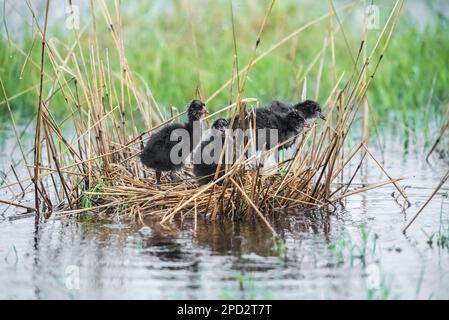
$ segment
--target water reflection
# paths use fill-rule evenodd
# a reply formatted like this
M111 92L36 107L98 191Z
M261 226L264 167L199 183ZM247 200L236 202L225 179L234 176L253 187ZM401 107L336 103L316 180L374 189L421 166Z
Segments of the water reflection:
M405 212L392 194L395 189L391 186L350 197L343 207L331 214L323 211L275 212L269 222L280 236L280 240L274 240L265 225L255 220L212 223L199 217L196 229L193 220L176 221L168 226L161 226L156 218L147 218L144 225L133 226L118 220L104 222L82 221L72 218L50 220L35 231L32 217L8 219L8 215L0 224L0 286L0 298L66 299L117 298L184 298L188 299L209 298L266 298L283 299L306 298L371 298L366 286L367 266L378 268L383 287L372 297L381 298L380 292L387 292L387 298L448 298L449 278L449 250L437 247L429 248L427 234L438 231L441 216L449 221L447 214L448 199L440 195L430 205L411 232L406 237L400 232L408 220L422 204L447 169L441 164L431 167L417 154L412 152L404 159L387 150L384 155L389 158L388 166L393 175L409 177L404 184L414 205ZM375 168L375 164L368 163L357 184L378 181L384 178ZM67 287L71 275L66 272L75 266L79 272L79 290ZM364 251L364 262L359 258L361 247ZM11 252L17 252L17 259L13 258Z

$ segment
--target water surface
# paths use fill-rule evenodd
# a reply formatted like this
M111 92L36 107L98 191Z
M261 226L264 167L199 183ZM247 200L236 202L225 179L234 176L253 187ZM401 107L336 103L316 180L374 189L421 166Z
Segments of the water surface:
M200 219L197 232L193 233L192 222L178 222L169 229L162 228L156 221L148 220L145 227L131 225L119 220L102 223L86 221L80 222L73 218L53 219L45 222L36 233L33 217L17 219L17 211L4 211L7 206L1 205L2 218L0 225L0 298L43 299L101 299L112 298L163 299L238 299L303 299L369 298L406 299L449 299L449 249L427 244L428 235L438 231L443 220L446 230L448 225L448 202L442 190L404 237L402 229L428 197L447 169L447 164L434 158L431 165L425 163L423 152L413 151L403 153L398 139L391 138L383 155L377 149L376 156L385 160L385 167L395 177L407 177L402 183L413 204L405 213L392 196L395 187L389 186L351 197L346 203L346 207L334 213L304 211L280 214L271 222L281 237L281 241L273 241L267 228L259 222L237 222L213 223ZM387 180L373 162L368 162L357 182L364 183L377 182Z

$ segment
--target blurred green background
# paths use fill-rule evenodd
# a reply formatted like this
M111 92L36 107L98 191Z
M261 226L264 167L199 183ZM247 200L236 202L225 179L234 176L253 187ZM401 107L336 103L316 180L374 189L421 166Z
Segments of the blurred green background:
M138 86L150 89L159 105L168 113L168 106L174 106L181 111L199 88L205 98L209 97L232 76L234 65L234 47L230 0L210 1L132 1L119 1L125 52ZM448 3L444 1L407 1L375 81L368 94L370 109L381 125L394 128L398 120L404 130L424 130L426 135L432 134L440 124L449 98L449 41ZM345 71L343 82L348 79L353 64L352 57L356 56L364 33L363 19L366 1L357 1L350 10L337 12L339 17L325 18L286 42L254 66L248 80L244 97L255 97L264 103L276 98L287 100L300 100L304 77L307 78L308 97L325 102L337 78ZM11 101L15 119L20 123L36 113L39 79L40 41L25 2L6 0L2 9L3 20L0 44L0 73ZM258 55L299 28L331 12L332 4L337 10L353 1L313 1L277 0L262 37ZM234 0L232 1L239 69L246 65L270 0ZM52 1L50 9L49 38L63 53L76 41L76 33L65 28L67 1ZM81 36L81 48L74 52L80 55L80 49L87 60L92 42L92 20L88 1L72 1L80 7L81 19L80 28L87 28ZM372 48L394 5L394 1L373 1L380 8L380 29L368 30L367 47ZM113 46L101 13L96 13L96 26L99 43L103 51ZM230 90L226 89L209 103L209 107L212 111L227 105L232 99ZM335 46L335 63L333 57L329 40L322 58L315 59L322 49L325 40L338 26L339 21L344 30L334 34ZM57 95L51 105L52 111L61 118L67 114L68 108L62 97ZM35 1L34 5L39 21L43 24L45 1ZM3 95L0 94L0 117L7 122L9 118ZM109 59L112 68L118 68L119 60L111 51ZM114 13L116 1L105 1ZM46 58L46 70L52 73L52 67Z

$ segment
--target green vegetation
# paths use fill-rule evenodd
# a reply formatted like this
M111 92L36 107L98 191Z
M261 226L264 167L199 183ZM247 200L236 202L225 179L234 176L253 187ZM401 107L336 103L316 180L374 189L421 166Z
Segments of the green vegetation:
M449 227L446 229L448 230L440 231L437 233L433 233L429 235L426 236L428 237L427 244L431 247L433 247L434 243L439 247L442 248L449 248Z
M104 188L104 183L101 181L97 181L92 187L90 190L85 184L82 184L80 206L83 209L87 209L96 207L98 204L98 197L94 195L90 194L92 193L99 192ZM94 215L92 211L84 211L81 215L81 221L88 222L86 221L91 221L94 217Z
M436 244L438 248L445 249L443 248L449 249L449 221L444 215L444 202L449 197L447 192L442 195L441 207L440 212L440 221L439 230L430 234L424 232L427 238L427 244L432 248Z
M343 264L345 261L344 251L346 247L348 241L347 240L347 235L343 233L340 233L332 240L328 247L336 259L338 264Z
M269 289L265 287L256 286L256 279L251 274L247 275L241 273L233 275L233 279L236 281L238 286L241 293L241 297L238 297L231 293L228 288L224 287L221 291L218 298L220 299L227 300L243 299L247 300L262 299L273 299L272 295Z
M277 257L280 265L282 268L285 264L286 250L286 245L284 240L280 238L277 238L273 240L273 247L272 249Z
M367 299L370 300L387 300L392 299L391 294L391 282L386 279L386 278L382 276L380 280L379 287L377 288L367 288Z
M384 300L392 298L391 291L392 279L382 272L381 268L380 257L376 254L377 242L379 237L376 233L370 232L364 224L359 227L359 236L355 238L351 237L348 232L339 232L330 242L328 247L338 267L351 269L361 267L362 276L361 279L365 284L366 292L366 298L370 300L377 299ZM355 262L361 262L356 266Z
M357 259L359 261L365 266L367 262L368 253L370 257L374 257L376 252L378 236L377 234L370 234L365 225L360 225L360 241L356 242L351 239L347 233L342 232L336 235L329 244L328 247L336 259L338 264L343 264L349 260L351 267Z
M124 3L121 17L125 51L130 67L138 86L149 96L153 95L168 117L170 105L181 111L189 100L194 97L197 87L204 98L211 97L232 75L234 60L234 50L230 1L204 1L201 6L189 6L188 2L176 1L160 8L156 13L152 2ZM396 119L403 124L393 127L400 131L419 128L431 121L437 119L449 97L449 69L443 67L449 54L449 42L445 40L449 21L437 16L424 29L420 29L404 11L374 83L368 95L370 107L378 121L385 121L389 124ZM336 75L333 71L331 42L327 40L321 60L319 54L329 35L329 24L337 25L336 19L323 19L287 41L254 66L245 91L245 96L258 98L262 103L276 97L292 100L300 99L303 80L307 78L308 96L324 102L337 78L344 72L343 83L348 79L352 64L351 56L356 56L362 37L362 28L357 26L348 11L337 11L349 44L349 50L341 30L335 31ZM36 112L39 76L40 39L34 34L28 34L27 28L23 35L10 34L8 39L2 34L0 48L0 73L6 88L16 119L24 119ZM329 13L329 7L320 2L311 2L300 6L294 1L277 1L261 39L258 55L262 54L275 44L308 23ZM269 1L235 1L233 6L239 71L246 65ZM64 21L55 21L50 25L49 34L62 55L66 55L76 38L75 32L60 27ZM106 48L112 47L111 37L97 37L99 45L104 54L100 59L108 60L112 70L116 70L120 60L110 50L106 56ZM81 51L89 64L89 52L92 42L92 25L82 30L80 45L74 52ZM209 103L209 109L215 111L231 101L231 88L227 88ZM62 95L59 91L53 99L50 107L62 119L69 111ZM102 15L97 14L97 34L108 33ZM381 30L369 31L367 42L368 51L372 47ZM381 2L381 8L391 11L391 3ZM2 101L1 117L9 116ZM51 62L46 59L46 69L52 74ZM424 134L429 138L429 129L425 126ZM232 91L234 97L237 91L236 86ZM48 79L44 86L52 85ZM65 74L67 81L72 76Z

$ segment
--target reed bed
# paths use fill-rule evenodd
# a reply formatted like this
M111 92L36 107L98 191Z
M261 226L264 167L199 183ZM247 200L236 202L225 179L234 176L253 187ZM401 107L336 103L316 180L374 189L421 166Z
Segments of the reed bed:
M227 166L225 175L208 185L199 186L194 178L188 165L180 173L180 180L174 184L164 176L161 185L156 185L154 173L142 167L138 156L147 138L163 125L177 120L182 114L174 114L168 119L164 119L164 113L155 100L149 87L140 85L141 81L128 65L121 30L121 19L118 1L110 9L104 0L91 2L92 20L88 27L76 31L78 40L69 46L56 45L46 39L46 19L51 6L48 1L43 28L32 14L41 45L39 96L35 139L32 162L28 160L28 153L21 144L20 137L2 80L2 88L23 158L19 165L26 166L28 176L8 185L20 187L20 194L2 202L31 211L36 216L36 224L52 216L76 215L91 211L100 217L121 216L141 223L146 215L159 216L163 225L179 217L196 219L205 216L212 220L252 218L260 219L276 235L267 218L286 209L311 208L334 209L350 196L392 183L403 198L405 205L410 203L398 180L390 176L369 150L366 126L369 118L369 109L366 95L376 76L388 45L393 35L404 1L397 0L387 20L379 32L377 40L368 48L366 41L362 39L358 51L354 53L348 44L348 54L353 55L353 68L335 77L335 84L323 104L327 120L316 124L300 135L300 142L293 157L276 165L272 173L262 172L260 166L249 165L253 159L238 159L234 164ZM231 79L209 97L204 97L200 89L185 102L196 96L211 104L219 93L229 89L233 103L218 110L214 115L229 116L244 112L245 85L254 65L270 56L276 49L306 30L311 25L331 20L329 33L325 35L322 49L306 69L319 68L319 78L330 76L323 73L324 53L332 49L336 37L346 37L340 23L353 9L354 3L338 9L331 6L328 14L300 27L264 52L259 52L258 48L275 1L271 1L262 20L253 49L245 66L239 69L242 62L236 58ZM358 187L352 184L363 162L368 159L375 162L385 175L385 180L375 184ZM58 123L52 113L52 101L56 95L62 95L71 115ZM345 143L354 123L363 122L361 140L349 150ZM99 24L106 25L114 47L106 49L101 46L97 29ZM21 204L20 198L32 188L34 193L34 206ZM358 160L359 164L349 180L345 180L348 163ZM307 70L302 74L303 98L307 96ZM79 39L89 34L91 46L86 50ZM46 64L51 66L53 73L43 72ZM111 67L113 59L119 62L119 68ZM138 124L142 122L147 129L143 133ZM28 1L29 9L34 13L33 5Z

